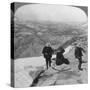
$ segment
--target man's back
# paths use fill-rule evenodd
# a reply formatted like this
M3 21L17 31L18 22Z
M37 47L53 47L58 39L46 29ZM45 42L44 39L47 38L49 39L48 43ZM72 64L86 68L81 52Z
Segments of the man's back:
M51 47L47 46L46 45L43 49L42 53L47 56L50 55L50 57L53 53L53 49Z
M63 54L61 52L57 52L57 57L55 58L59 59L63 58Z
M83 55L82 52L82 48L80 47L76 47L75 50L75 56L78 57L82 56Z

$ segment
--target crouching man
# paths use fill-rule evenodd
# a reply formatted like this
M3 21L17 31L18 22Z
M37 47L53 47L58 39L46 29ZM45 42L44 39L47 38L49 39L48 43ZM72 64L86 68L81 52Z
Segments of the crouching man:
M59 49L56 55L56 65L60 65L65 64L69 65L70 64L69 60L65 58L63 54L65 51L62 47L60 50Z

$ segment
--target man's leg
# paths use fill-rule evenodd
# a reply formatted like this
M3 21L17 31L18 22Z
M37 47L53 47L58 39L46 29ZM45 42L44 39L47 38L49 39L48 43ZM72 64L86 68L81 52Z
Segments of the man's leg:
M51 67L51 57L49 60L49 67Z
M78 58L79 62L78 69L80 70L84 70L81 68L82 62L82 57L80 57Z
M48 70L48 59L46 57L46 67Z

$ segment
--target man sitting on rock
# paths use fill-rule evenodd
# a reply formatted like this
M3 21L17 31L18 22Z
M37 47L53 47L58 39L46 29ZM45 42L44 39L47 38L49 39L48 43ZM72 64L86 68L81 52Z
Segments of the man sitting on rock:
M51 67L51 60L53 52L54 52L50 44L51 43L47 43L45 47L44 47L42 52L44 56L44 57L46 60L46 66L48 70L48 67Z
M61 49L57 51L56 58L56 65L69 64L69 61L65 58L64 58L63 54L65 51L63 48L59 48Z

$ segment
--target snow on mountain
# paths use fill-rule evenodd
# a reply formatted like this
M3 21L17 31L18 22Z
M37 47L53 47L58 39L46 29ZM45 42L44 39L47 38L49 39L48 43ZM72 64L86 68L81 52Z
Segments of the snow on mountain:
M41 57L35 57L25 58L21 58L14 60L14 64L15 76L15 87L26 87L30 86L30 83L31 85L33 81L36 76L32 76L36 74L34 73L37 73L39 71L40 71L44 70L46 66L45 67L46 63L45 60L43 56L39 56ZM65 49L65 53L64 54L68 53L71 48L71 46L69 46L69 47ZM52 58L55 58L56 56L57 55L53 55Z

